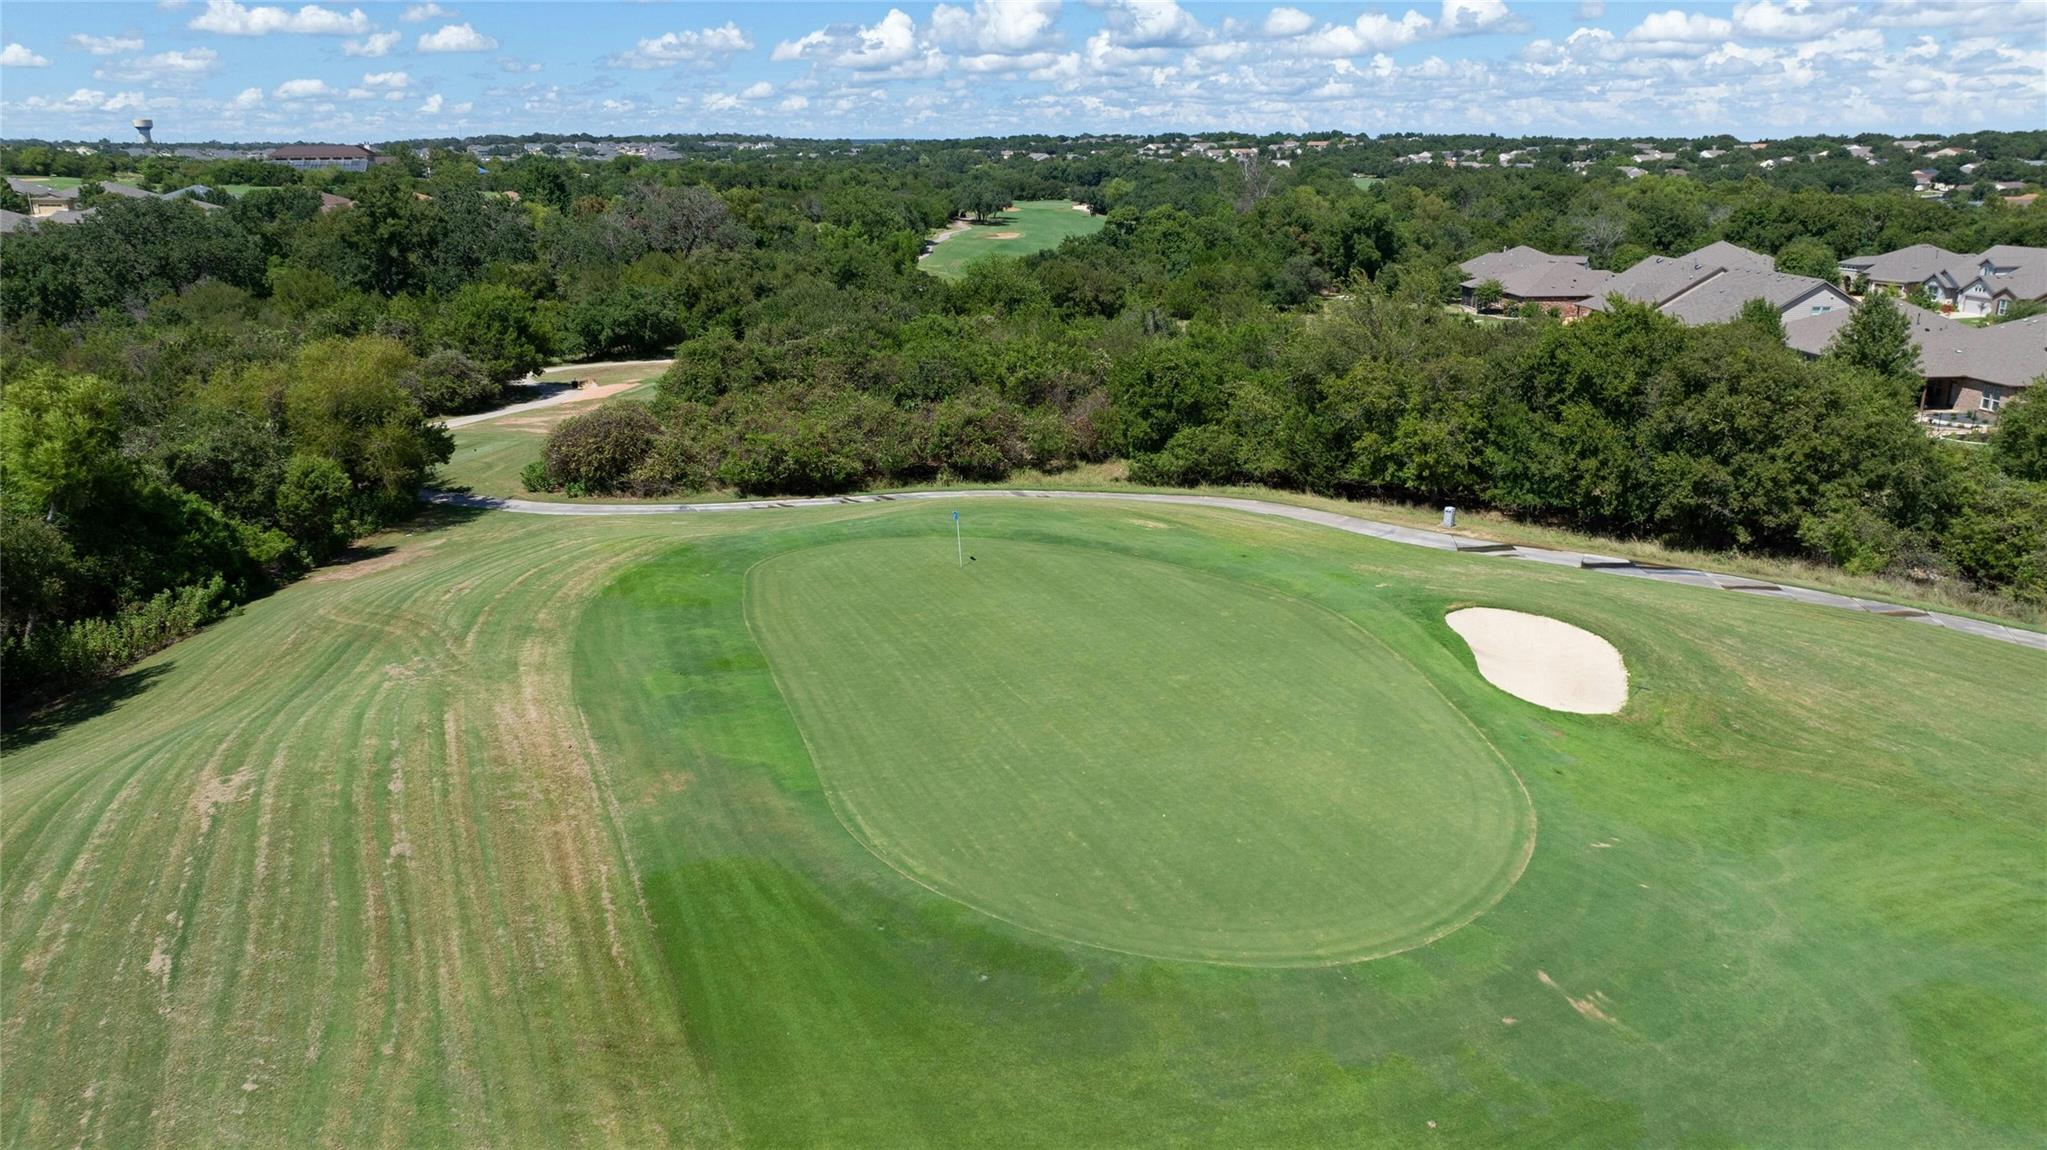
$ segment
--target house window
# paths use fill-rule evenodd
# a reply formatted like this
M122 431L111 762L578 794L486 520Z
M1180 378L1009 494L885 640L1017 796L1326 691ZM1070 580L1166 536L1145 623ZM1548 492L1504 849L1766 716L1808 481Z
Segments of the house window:
M1831 310L1830 305L1816 304L1810 307L1810 315L1816 315L1823 314Z
M2000 299L1997 303L1997 314L2001 316L2008 313L2011 301L2008 299Z
M2000 409L2002 402L2002 395L1986 389L1979 397L1979 410L1995 413Z

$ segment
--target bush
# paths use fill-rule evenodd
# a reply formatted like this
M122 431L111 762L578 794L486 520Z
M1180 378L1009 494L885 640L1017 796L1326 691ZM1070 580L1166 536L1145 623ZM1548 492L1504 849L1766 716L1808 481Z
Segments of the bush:
M23 694L67 690L89 682L156 651L193 632L222 614L227 605L226 584L217 576L205 583L164 590L149 600L123 608L111 617L92 617L44 626L25 636L8 636L0 648L0 665L10 685L10 706L18 705Z
M554 483L550 477L547 463L544 459L531 461L521 470L520 477L521 485L525 491L535 493L556 491L560 489L558 484Z
M479 411L493 406L503 395L503 385L491 377L484 367L460 351L445 348L428 355L404 381L418 401L423 412L430 416Z
M630 478L649 453L662 428L645 405L627 398L608 402L591 413L567 419L550 434L543 454L548 482L556 487L595 493L614 493L627 489Z

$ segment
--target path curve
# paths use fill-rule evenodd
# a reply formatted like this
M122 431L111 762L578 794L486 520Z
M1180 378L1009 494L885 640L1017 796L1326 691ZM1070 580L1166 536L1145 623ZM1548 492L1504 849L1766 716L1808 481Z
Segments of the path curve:
M443 426L451 430L507 416L576 401L583 396L582 388L576 384L537 382L520 386L540 389L543 393L539 398L507 405L482 412L451 417L442 421ZM546 369L552 371L580 368L600 368L668 365L673 359L654 359L650 360L608 361L579 364L566 364Z
M1011 489L969 489L790 499L769 499L693 503L577 504L508 499L430 490L421 493L427 503L536 515L591 516L729 512L979 498L1045 499L1167 504L1217 508L1308 523L1407 545L1597 571L1603 573L1788 600L1911 621L2047 652L2047 635L1991 622L1747 577L1687 568L1662 566L1597 554L1502 543L1252 498L1187 494Z

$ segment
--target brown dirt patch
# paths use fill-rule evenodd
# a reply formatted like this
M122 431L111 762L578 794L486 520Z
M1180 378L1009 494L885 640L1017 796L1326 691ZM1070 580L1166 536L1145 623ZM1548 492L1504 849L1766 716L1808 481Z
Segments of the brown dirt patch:
M1017 231L1002 231L993 233L988 238L995 240L1013 240L1021 238L1021 233Z
M1595 999L1603 997L1594 991L1594 997L1588 998L1573 997L1558 984L1544 971L1538 970L1538 980L1546 987L1556 991L1582 1016L1590 1020L1612 1024L1618 1024L1618 1020L1604 1010Z
M305 579L306 583L323 583L347 581L397 567L418 556L421 552L420 548L396 549L384 553L351 560L346 559L320 569Z

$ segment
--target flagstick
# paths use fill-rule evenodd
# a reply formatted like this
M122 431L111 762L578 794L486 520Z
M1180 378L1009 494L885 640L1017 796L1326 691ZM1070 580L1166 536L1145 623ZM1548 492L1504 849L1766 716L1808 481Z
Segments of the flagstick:
M961 531L959 513L955 512L953 516L956 530L956 546L958 554L958 562L960 569L964 569L963 537Z

